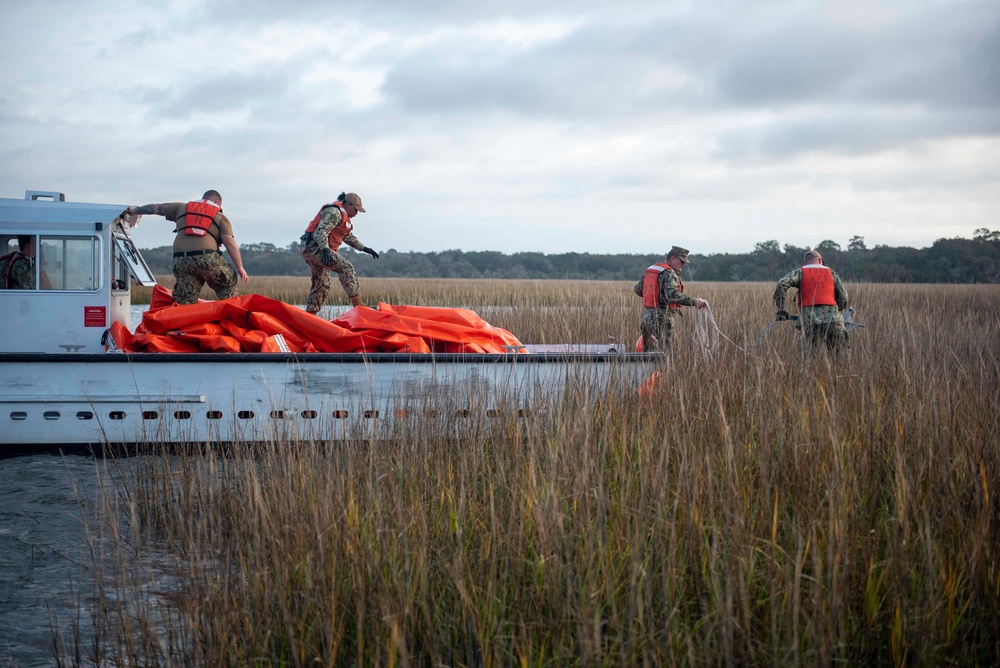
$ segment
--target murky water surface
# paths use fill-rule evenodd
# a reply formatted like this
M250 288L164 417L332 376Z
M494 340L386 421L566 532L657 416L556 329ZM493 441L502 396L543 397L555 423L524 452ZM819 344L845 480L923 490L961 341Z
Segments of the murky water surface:
M112 463L83 455L32 454L0 458L0 666L50 666L56 664L53 649L53 630L67 637L75 623L86 633L90 626L86 602L92 600L93 586L92 563L84 521L98 488L99 473Z

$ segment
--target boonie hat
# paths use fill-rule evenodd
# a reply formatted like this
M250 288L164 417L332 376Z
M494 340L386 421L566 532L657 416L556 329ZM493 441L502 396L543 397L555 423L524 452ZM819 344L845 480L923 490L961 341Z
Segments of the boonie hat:
M344 198L344 202L352 204L359 212L366 212L362 204L362 201L359 195L355 193L347 193Z
M668 254L668 257L671 256L677 257L679 259L685 264L689 263L689 257L688 259L689 250L677 246L673 246Z

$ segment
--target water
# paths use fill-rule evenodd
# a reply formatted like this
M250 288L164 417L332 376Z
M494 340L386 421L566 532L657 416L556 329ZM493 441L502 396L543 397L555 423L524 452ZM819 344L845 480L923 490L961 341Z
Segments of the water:
M85 633L91 626L83 602L91 600L93 592L92 564L84 522L92 498L98 487L99 474L109 463L83 455L32 454L0 458L0 666L50 666L55 664L53 649L53 627L65 637L69 636L74 619Z

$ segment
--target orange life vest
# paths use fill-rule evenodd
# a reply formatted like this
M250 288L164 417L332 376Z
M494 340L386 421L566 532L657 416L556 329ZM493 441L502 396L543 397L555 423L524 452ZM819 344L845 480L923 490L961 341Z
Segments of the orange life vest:
M184 218L185 225L181 228L188 236L206 236L216 214L221 212L221 208L216 204L209 200L203 200L189 202L186 207Z
M832 271L827 267L820 265L807 265L801 268L802 276L797 297L800 307L808 307L820 305L827 305L836 306L835 292Z
M347 213L345 208L341 202L337 201L323 205L319 211L306 228L305 232L310 235L315 231L321 219L323 211L332 206L336 207L340 210L341 216L341 221L331 232L329 238L329 247L334 251L338 250L344 238L353 231L353 226L350 218Z
M674 271L669 264L665 263L656 263L648 267L644 274L643 285L643 306L647 308L659 308L659 303L660 292L659 277L660 273L666 270ZM671 303L667 305L671 310L680 311L682 307L678 304ZM683 293L683 285L678 275L679 291Z

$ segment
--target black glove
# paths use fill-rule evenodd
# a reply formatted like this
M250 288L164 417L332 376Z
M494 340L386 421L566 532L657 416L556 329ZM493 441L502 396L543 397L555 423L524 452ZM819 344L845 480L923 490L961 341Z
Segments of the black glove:
M379 255L376 251L371 248L366 246L361 251L370 255L375 259L379 259Z
M788 320L788 312L784 309L779 309L776 314L775 319L777 321L784 321Z
M332 250L328 248L324 248L319 251L318 256L322 264L327 267L332 267L335 261L334 254Z

